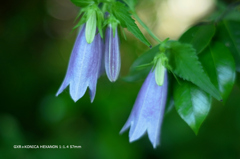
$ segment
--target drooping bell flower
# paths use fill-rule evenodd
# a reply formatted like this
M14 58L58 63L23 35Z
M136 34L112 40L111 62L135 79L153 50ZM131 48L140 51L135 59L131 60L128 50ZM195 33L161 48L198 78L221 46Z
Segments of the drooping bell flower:
M103 53L102 42L101 36L98 34L96 35L91 43L86 42L85 32L86 28L85 24L84 24L78 35L73 48L68 67L66 75L64 80L56 95L57 97L69 84L70 88L70 94L72 98L75 102L82 97L85 93L87 89L89 86L91 102L93 102L95 96L97 83L97 80L99 76L101 64L102 54Z
M155 78L155 74L156 68L153 72L151 70L142 86L141 90L140 90L130 115L127 121L121 130L120 133L122 133L128 129L129 126L130 128L129 137L129 141L132 142L139 139L139 138L143 136L146 131L151 142L154 148L159 144L161 126L164 114L165 106L166 104L168 83L167 72L165 68L164 69L163 83L160 87L156 82Z
M120 70L121 66L121 60L119 46L119 41L117 27L110 24L109 24L106 30L105 37L105 48L104 52L105 60L105 68L108 79L112 82L116 81L119 75Z

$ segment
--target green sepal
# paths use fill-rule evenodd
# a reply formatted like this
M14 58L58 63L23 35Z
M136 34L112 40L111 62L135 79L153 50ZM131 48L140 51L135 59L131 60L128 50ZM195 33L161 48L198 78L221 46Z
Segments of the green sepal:
M103 12L99 9L96 10L97 19L97 23L98 31L101 37L102 39L103 37L103 26L102 26L104 19Z
M104 22L104 26L103 24L104 27L107 26L112 28L113 30L113 37L115 37L115 35L117 27L120 23L115 17L113 14L109 14L109 15L105 21Z
M83 13L81 10L80 13L79 12L77 19L76 17L75 22L81 15L82 13L82 16L78 23L73 27L72 31L83 25L85 22L86 24L87 16L86 12Z

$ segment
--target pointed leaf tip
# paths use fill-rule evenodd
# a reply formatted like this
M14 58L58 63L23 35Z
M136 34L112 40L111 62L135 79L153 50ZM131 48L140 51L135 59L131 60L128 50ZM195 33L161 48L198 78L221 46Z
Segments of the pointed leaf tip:
M207 116L210 110L211 104L211 96L197 87L191 83L186 81L181 81L182 85L179 85L176 81L174 84L174 97L175 107L178 113L183 120L189 125L196 135L197 135L200 127Z

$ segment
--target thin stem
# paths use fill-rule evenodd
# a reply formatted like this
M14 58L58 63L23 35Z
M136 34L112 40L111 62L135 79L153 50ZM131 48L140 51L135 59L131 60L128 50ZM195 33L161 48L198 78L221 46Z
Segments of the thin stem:
M151 37L159 43L161 43L161 42L155 35L142 21L135 12L132 12L133 15L136 19L144 28L150 35Z

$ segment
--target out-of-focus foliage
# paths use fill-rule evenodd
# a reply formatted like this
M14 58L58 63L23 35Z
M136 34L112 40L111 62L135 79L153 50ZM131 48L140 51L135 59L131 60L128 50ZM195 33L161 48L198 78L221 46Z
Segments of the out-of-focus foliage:
M233 55L234 58L236 63L237 70L240 71L240 36L239 28L240 24L240 20L238 21L234 21L230 20L228 21L224 20L219 24L217 29L218 29L219 40L225 44L229 49ZM240 15L240 12L239 13Z

